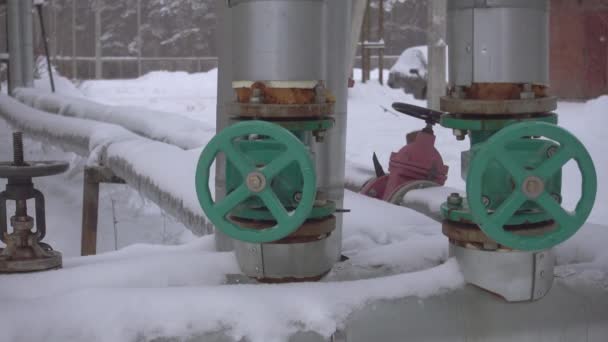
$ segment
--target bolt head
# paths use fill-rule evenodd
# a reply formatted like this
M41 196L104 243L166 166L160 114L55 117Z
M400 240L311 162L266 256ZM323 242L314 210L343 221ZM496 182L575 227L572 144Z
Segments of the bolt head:
M547 149L546 154L548 158L552 158L557 152L558 151L558 147L556 146L552 146Z
M550 195L557 203L561 204L562 202L562 198L560 194L554 193Z
M522 185L522 191L528 199L535 199L539 197L543 193L545 189L545 185L544 181L540 178L536 176L528 176L524 181Z
M463 202L463 198L457 193L453 193L447 198L448 207L453 208L457 208L461 207Z
M313 133L313 134L317 143L322 143L325 141L325 137L326 135L325 131L317 131Z
M258 172L251 172L246 178L246 184L247 186L250 191L258 193L264 190L267 182L265 177L262 173Z
M466 132L462 130L458 129L454 129L453 132L454 135L458 141L462 141L465 140L466 136Z
M482 199L482 203L483 203L485 207L489 207L491 203L491 201L489 197L485 196L483 196Z

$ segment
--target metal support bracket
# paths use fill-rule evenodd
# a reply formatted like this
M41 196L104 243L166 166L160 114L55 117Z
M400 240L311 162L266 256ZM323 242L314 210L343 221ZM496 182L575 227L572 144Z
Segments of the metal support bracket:
M96 250L98 223L99 197L99 184L103 183L120 184L125 184L125 181L115 176L109 168L103 167L87 167L84 171L83 200L82 219L82 229L81 252L81 256L96 255Z
M534 301L543 298L551 289L554 277L555 256L553 250L549 250L534 252L508 251L490 251L464 248L450 243L450 255L457 259L466 282L496 294L502 297L509 302Z

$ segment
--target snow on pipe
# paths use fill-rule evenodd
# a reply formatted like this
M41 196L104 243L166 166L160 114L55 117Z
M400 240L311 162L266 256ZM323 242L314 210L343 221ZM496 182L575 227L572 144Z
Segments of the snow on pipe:
M18 100L27 105L43 111L65 116L92 120L119 125L137 134L150 139L174 145L186 150L200 147L205 145L215 133L214 128L206 126L198 121L174 114L133 107L104 105L83 99L61 95L29 88L19 88L14 90L14 95Z
M463 191L453 188L442 186L440 187L434 187L412 190L405 194L402 200L401 205L416 211L438 222L442 222L444 219L441 210L441 206L451 193L458 193L465 198L465 195Z
M143 138L119 126L77 118L66 118L34 109L4 95L0 95L0 116L17 129L22 131L33 139L47 143L89 158L88 164L96 165L100 164L110 168L116 175L124 180L137 191L156 204L162 209L179 220L196 235L205 235L211 233L211 226L202 213L194 189L193 174L199 151L184 151L178 147ZM169 170L168 165L174 167Z
M435 187L411 190L406 193L400 201L399 205L415 211L432 219L438 222L443 222L443 217L441 213L441 206L449 195L453 193L458 193L465 198L465 195L463 191L458 189L444 186ZM358 194L362 186L361 182L347 181L345 185L346 189L347 189Z

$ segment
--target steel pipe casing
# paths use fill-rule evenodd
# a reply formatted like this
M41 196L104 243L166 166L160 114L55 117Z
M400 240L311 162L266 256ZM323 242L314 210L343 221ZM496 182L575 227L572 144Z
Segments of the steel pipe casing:
M33 5L31 0L20 1L21 22L21 35L22 43L21 41L22 60L22 68L23 85L26 87L33 87L34 83L34 43L33 20L32 9L33 11Z
M474 83L514 83L549 84L548 56L549 50L548 2L543 0L452 0L448 4L448 44L450 48L450 84L457 86L469 86Z
M24 86L22 74L22 62L23 62L21 46L21 40L22 36L20 22L20 0L8 0L7 5L7 14L8 28L7 32L8 38L8 49L10 61L9 64L10 85L9 94L16 88Z
M233 70L232 81L315 81L324 80L326 62L325 51L325 28L323 17L326 6L326 0L269 0L265 1L245 0L234 0L229 2L233 19L232 36Z

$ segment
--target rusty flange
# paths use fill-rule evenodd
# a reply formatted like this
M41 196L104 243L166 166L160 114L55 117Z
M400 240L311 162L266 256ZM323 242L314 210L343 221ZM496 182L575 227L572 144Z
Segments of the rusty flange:
M460 223L447 220L444 220L442 226L442 233L452 241L458 242L460 245L467 244L494 244L501 248L509 248L498 244L483 233L476 224L466 223ZM527 236L533 236L546 234L554 229L555 225L553 221L549 221L536 224L530 224L514 226L508 226L504 228L518 235Z
M329 217L321 219L309 219L297 230L286 238L271 243L275 244L303 243L307 242L316 241L327 236L336 229L336 219L333 215ZM276 223L272 221L257 221L237 218L235 217L230 217L230 221L237 223L242 227L252 229L256 229L261 230L269 228L275 225Z
M332 115L334 111L334 103L308 104L266 104L244 103L227 103L228 114L232 116L256 119L305 118L320 118Z
M557 109L557 97L550 97L510 100L476 100L455 98L446 96L441 98L441 110L446 112L467 115L523 115L539 113L546 113L551 112Z

